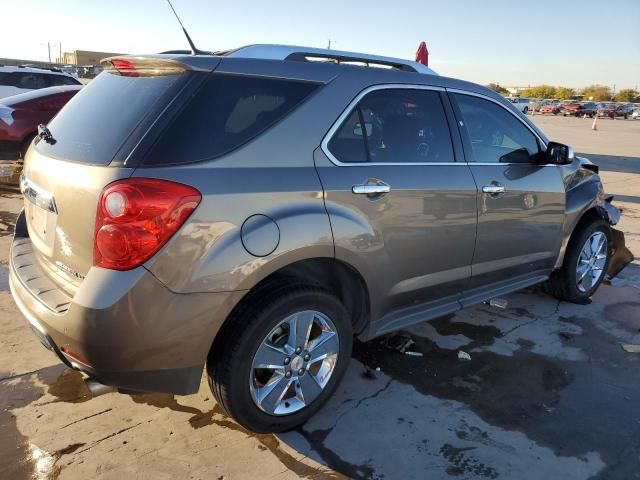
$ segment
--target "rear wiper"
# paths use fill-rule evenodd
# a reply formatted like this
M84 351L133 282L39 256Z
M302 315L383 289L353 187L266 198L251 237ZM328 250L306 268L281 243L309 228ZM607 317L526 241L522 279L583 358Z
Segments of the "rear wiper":
M45 141L47 143L52 145L56 143L55 139L46 125L42 124L38 125L38 137Z

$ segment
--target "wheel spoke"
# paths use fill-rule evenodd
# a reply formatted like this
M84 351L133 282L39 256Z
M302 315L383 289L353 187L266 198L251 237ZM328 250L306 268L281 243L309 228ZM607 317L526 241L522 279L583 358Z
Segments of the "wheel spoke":
M307 373L299 378L298 381L299 388L297 392L301 401L305 404L308 405L319 396L322 391L322 387L319 385L314 376L309 373Z
M278 348L264 341L263 343L257 352L254 361L253 368L270 369L284 369L284 360L286 356L284 350Z
M315 318L315 313L311 311L305 311L297 314L292 317L289 322L289 332L288 343L289 347L295 350L297 347L306 348L314 318Z
M579 283L586 277L590 270L590 267L587 265L583 265L585 266L581 266L577 269L578 277L578 283Z
M281 372L276 372L264 386L257 391L257 399L263 410L269 413L273 414L291 385L292 379L285 377Z
M309 363L312 364L322 360L331 355L337 354L339 349L339 343L338 336L333 332L323 332L321 336L314 340L309 347L310 358Z

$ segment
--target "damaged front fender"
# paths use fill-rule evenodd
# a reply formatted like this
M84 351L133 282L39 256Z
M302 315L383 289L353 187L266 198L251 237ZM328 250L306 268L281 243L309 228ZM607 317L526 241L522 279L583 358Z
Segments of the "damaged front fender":
M611 256L606 274L609 279L613 278L619 274L626 266L634 260L634 255L626 246L624 233L614 228L611 228L612 235L611 244Z
M634 254L626 247L625 237L623 232L615 228L611 228L611 243L610 247L611 255L606 274L609 279L613 278L619 274L626 266L634 260ZM613 196L608 196L600 207L599 205L596 210L601 217L609 223L612 227L618 223L620 219L621 213L619 209L612 205Z

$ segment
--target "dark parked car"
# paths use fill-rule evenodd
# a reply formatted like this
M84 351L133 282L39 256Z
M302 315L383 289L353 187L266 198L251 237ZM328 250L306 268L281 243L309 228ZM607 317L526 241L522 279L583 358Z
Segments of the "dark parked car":
M550 141L516 106L486 87L438 75L423 65L401 59L301 47L254 45L215 55L170 54L106 59L103 71L44 128L28 152L21 184L25 208L18 218L10 255L9 280L13 297L36 335L65 364L86 374L88 388L96 394L114 389L189 394L199 390L204 366L217 404L246 428L261 432L283 431L300 425L317 412L336 389L349 364L354 335L365 341L541 282L558 299L585 303L607 275L614 275L630 260L623 234L612 229L620 214L605 196L596 165L575 156L571 147Z
M584 103L575 102L563 106L562 111L563 116L569 116L584 117L582 116L592 117L596 115L598 107L596 103L592 102L588 102Z
M47 124L70 99L81 89L82 85L76 86L61 86L44 88L0 99L0 159L14 160L20 158L24 158L26 151L37 132L39 124Z
M620 105L613 103L607 104L601 104L597 111L597 115L600 117L605 117L614 118L621 117L625 119L629 118L632 114L633 110L633 106L625 105Z

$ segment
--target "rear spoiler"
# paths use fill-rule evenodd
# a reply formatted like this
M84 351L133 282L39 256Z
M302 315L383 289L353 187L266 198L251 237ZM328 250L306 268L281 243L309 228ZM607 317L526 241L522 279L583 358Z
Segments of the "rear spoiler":
M139 77L148 76L155 76L178 75L188 71L197 71L210 72L216 67L220 60L218 57L203 55L194 55L171 54L166 55L158 54L153 55L137 56L116 56L103 59L100 63L104 70L108 72L125 76Z

